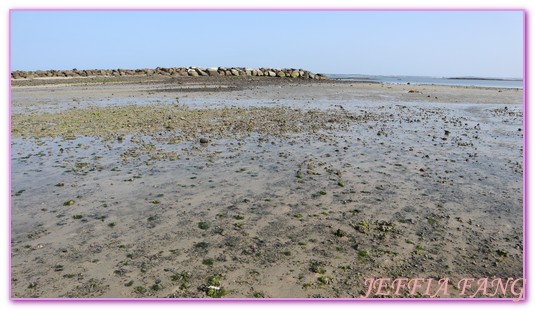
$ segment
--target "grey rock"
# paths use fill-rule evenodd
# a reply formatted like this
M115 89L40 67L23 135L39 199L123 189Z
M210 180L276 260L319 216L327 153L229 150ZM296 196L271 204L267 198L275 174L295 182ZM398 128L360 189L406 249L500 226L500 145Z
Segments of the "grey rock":
M211 76L219 76L218 69L216 68L208 68L207 71L208 75Z
M198 75L203 76L208 76L208 72L207 74L203 69L199 68L196 68L196 73L197 71Z

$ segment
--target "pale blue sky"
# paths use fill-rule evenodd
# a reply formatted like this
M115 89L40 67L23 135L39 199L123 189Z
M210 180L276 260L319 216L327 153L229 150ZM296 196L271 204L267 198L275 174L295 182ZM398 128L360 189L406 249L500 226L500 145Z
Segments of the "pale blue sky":
M11 12L11 69L19 70L176 67L189 66L291 67L302 68L324 73L349 73L394 75L523 77L523 11L271 11L26 11L16 10Z

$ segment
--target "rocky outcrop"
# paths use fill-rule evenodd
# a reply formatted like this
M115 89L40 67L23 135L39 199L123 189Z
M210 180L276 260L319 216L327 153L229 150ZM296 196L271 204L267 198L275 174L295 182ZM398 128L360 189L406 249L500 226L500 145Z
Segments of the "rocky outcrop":
M237 67L227 68L223 67L203 68L198 67L180 68L158 68L152 69L110 69L104 70L100 69L88 70L79 70L75 69L69 70L61 70L15 71L11 73L11 79L18 79L53 78L95 77L109 77L132 76L189 76L193 77L204 76L250 76L269 77L292 78L315 79L326 79L327 77L321 74L315 74L307 70L290 68L281 69L277 68L253 68Z

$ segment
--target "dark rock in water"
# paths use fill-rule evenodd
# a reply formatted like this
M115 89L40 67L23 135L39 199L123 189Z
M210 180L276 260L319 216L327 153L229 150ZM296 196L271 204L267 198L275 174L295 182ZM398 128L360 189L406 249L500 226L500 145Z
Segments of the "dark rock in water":
M450 131L446 130L445 129L445 134L446 136L450 134Z
M206 138L200 138L200 143L203 143L204 144L209 142L210 141Z

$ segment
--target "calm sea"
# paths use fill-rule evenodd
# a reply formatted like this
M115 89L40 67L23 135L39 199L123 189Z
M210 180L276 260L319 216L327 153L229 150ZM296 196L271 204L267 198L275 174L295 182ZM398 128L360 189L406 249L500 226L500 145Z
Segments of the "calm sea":
M438 85L451 85L460 86L483 87L508 88L516 88L523 89L523 79L501 79L479 78L443 78L419 76L380 76L370 75L348 74L327 74L330 78L359 82L383 83L386 84L415 84Z

